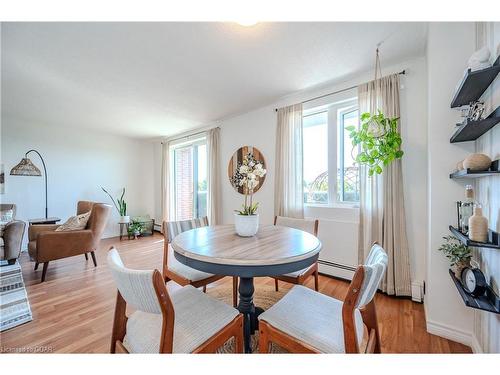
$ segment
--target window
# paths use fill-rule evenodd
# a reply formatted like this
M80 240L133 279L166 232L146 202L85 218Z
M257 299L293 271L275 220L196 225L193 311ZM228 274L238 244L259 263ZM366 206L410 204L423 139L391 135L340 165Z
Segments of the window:
M207 151L205 138L202 138L173 145L170 150L171 156L171 209L174 214L172 220L184 220L206 216L207 212Z
M303 168L304 190L304 204L329 205L337 203L359 203L359 166L354 162L358 152L358 148L353 149L351 140L346 127L353 125L358 129L359 123L359 112L357 106L357 98L352 97L333 103L305 109L303 116Z

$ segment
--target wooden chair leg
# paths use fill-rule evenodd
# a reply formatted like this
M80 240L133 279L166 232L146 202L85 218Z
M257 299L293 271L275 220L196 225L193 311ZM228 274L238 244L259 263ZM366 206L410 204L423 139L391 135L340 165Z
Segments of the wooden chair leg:
M207 286L205 284L203 287L203 291L205 294L207 290Z
M96 252L92 251L91 254L92 259L95 267L97 267L97 265L95 253Z
M279 289L278 281L279 280L275 279L275 290L276 292L280 290Z
M240 354L244 352L244 346L243 327L243 319L240 324L239 326L238 324L238 333L234 336L235 344L235 353Z
M36 262L34 268L34 270L35 272L38 268L39 264L40 263Z
M44 262L42 272L41 282L44 282L45 280L45 278L49 262Z
M317 269L316 270L314 273L314 279L315 287L315 291L319 291L319 273Z
M236 309L238 302L238 277L234 276L233 277L233 292L232 290L233 296L233 307L235 307Z
M259 353L269 353L269 344L268 331L265 323L261 322L260 321L259 340Z
M86 252L84 255L86 260L88 261L88 255Z

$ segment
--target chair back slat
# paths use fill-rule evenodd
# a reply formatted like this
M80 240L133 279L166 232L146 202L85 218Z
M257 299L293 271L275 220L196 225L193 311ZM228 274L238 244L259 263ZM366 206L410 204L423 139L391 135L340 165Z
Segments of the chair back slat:
M275 225L283 226L301 230L309 233L317 237L318 220L310 219L302 219L292 218L280 216L275 216Z
M185 231L206 226L208 226L208 219L205 215L205 217L190 219L191 220L173 221L164 221L164 230L167 234L167 240L170 244L174 238L181 233Z
M118 252L115 248L111 248L108 253L107 260L109 266L114 280L121 295L127 304L131 305L134 309L149 313L161 314L162 312L154 286L153 281L153 270L137 270L129 269L125 267Z
M384 249L379 244L374 244L371 249L367 257L364 265L362 265L364 272L364 277L356 307L361 308L370 303L374 297L387 268L388 258Z

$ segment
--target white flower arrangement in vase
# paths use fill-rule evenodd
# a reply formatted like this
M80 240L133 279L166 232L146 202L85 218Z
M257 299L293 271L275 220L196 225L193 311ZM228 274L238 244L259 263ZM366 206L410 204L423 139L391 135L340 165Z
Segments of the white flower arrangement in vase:
M251 153L248 153L243 159L242 163L238 167L236 172L232 180L233 184L243 188L244 199L243 210L235 210L235 228L238 235L245 237L249 237L254 235L257 233L259 224L259 216L256 212L258 207L258 203L253 203L253 197L254 191L260 183L259 178L264 177L267 172L263 167L263 163L255 159Z

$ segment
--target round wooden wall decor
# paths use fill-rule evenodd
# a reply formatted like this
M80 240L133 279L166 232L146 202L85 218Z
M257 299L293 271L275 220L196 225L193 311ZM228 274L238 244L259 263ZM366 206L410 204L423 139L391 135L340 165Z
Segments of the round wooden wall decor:
M264 157L262 153L256 148L251 146L244 146L236 150L229 161L228 168L228 175L229 181L235 190L240 194L244 194L243 187L239 186L235 182L234 177L242 163L244 156L248 154L251 154L255 160L261 163L264 169L267 169ZM254 189L254 193L258 191L262 186L265 180L265 175L262 177L256 177L259 181L258 186Z

